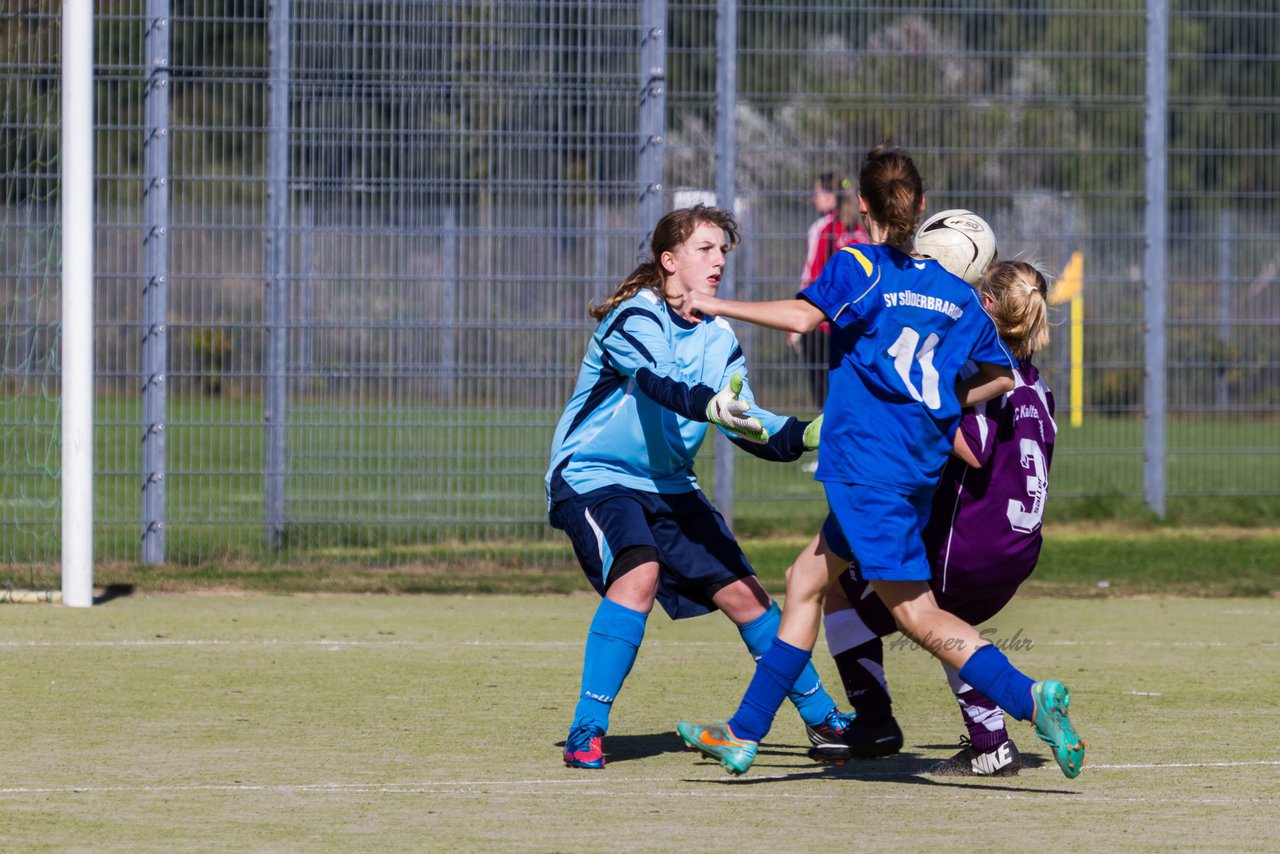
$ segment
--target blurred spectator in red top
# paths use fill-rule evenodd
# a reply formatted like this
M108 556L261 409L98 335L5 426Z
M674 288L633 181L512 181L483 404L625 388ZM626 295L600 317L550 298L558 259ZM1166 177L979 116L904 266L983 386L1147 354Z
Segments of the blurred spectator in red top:
M836 171L821 174L814 183L811 201L819 216L808 229L806 257L802 275L801 290L816 280L827 262L840 248L856 243L870 243L869 237L859 221L856 192L851 181ZM826 397L829 362L829 323L823 322L817 329L805 334L787 333L787 343L803 360L816 407L821 411Z

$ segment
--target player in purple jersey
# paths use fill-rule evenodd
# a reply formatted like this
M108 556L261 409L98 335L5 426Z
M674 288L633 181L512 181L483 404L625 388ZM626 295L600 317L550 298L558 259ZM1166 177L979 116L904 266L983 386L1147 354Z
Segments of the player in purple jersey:
M983 301L1017 363L1014 390L963 412L952 457L946 462L923 538L932 572L929 585L940 607L974 625L990 620L1004 607L1035 568L1042 544L1041 526L1056 432L1053 396L1030 359L1048 344L1047 285L1039 270L1024 261L1010 261L993 264L977 285ZM901 731L893 718L891 699L885 676L882 638L897 630L893 617L853 566L828 593L825 621L827 643L864 731L888 740L813 747L809 755L819 761L840 763L849 758L869 758L897 752L902 746ZM957 669L944 663L944 669L969 731L960 752L931 769L935 774L1008 776L1021 768L1020 756L1005 727L1004 714L998 706L959 677Z
M886 143L869 152L859 176L859 205L874 244L846 247L830 260L819 279L795 299L754 303L722 300L702 292L685 295L681 309L738 319L785 331L807 332L825 319L831 323L834 350L817 478L824 486L830 511L827 521L786 572L786 602L776 639L760 661L736 713L728 721L704 725L682 722L676 728L683 741L738 775L749 769L794 676L809 663L822 620L825 591L854 560L903 633L959 672L963 679L1017 719L1030 721L1066 776L1075 778L1082 770L1085 746L1066 715L1070 695L1061 681L1033 681L970 624L939 607L928 582L932 575L922 536L929 517L932 495L953 444L963 405L973 406L1013 390L1013 361L972 287L914 251L913 235L925 204L923 181L906 151ZM849 743L882 738L855 718L842 737ZM960 375L970 361L977 371L962 383Z

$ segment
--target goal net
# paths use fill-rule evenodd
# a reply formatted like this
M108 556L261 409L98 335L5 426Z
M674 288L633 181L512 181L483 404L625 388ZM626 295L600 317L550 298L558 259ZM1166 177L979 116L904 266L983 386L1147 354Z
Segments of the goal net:
M59 84L59 4L51 0L19 4L17 13L0 15L0 164L0 199L0 355L3 359L3 391L0 395L0 602L50 595L59 588L60 510L60 399L58 349L60 326L60 249L58 198Z

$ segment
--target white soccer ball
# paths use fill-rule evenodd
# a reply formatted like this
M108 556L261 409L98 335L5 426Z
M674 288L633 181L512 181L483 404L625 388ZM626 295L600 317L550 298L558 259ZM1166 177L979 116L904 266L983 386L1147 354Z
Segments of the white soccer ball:
M952 209L933 214L919 228L915 236L915 247L917 252L935 259L949 272L963 279L972 286L976 286L988 265L995 259L997 251L995 237L988 223L975 213L962 209Z

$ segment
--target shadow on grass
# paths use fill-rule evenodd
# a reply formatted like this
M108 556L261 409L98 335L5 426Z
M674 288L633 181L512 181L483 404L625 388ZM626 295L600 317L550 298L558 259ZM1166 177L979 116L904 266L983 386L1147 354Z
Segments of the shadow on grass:
M983 783L984 777L933 775L926 773L940 761L937 757L909 751L874 760L852 760L842 765L814 765L811 770L795 770L796 753L807 751L807 745L774 745L760 751L750 773L739 778L729 775L716 779L685 779L691 783L708 783L718 785L761 785L823 779L863 782L887 782L989 791L1049 794L1079 794L1080 790L1021 786L1011 776ZM1041 756L1022 755L1023 767L1028 770L1042 768L1050 763ZM953 745L917 745L923 749L947 749ZM714 761L701 757L694 757L702 763L715 768ZM778 757L778 761L770 761L770 757Z
M788 775L788 779L810 779L822 777L870 781L880 779L903 779L907 782L944 785L943 780L974 781L980 778L966 775L927 775L928 771L940 762L938 757L908 751L874 760L852 760L842 765L823 765L815 763L812 770ZM607 735L604 743L607 763L613 764L673 753L688 753L691 759L713 764L685 746L675 731L644 734ZM795 767L782 763L807 753L808 745L771 743L761 748L753 767L759 769L774 767ZM1021 758L1024 769L1033 770L1046 766L1049 761L1040 756L1023 754ZM946 750L956 747L952 744L922 744L915 747L924 750ZM563 749L565 742L560 740L556 745ZM769 763L774 756L782 761ZM922 779L909 779L922 774ZM756 782L772 782L772 778ZM999 786L1000 790L1008 790L1006 786ZM971 781L961 785L974 785Z
M626 734L606 735L604 742L606 764L612 764L651 757L669 753L689 752L673 729L669 732L631 735ZM562 750L566 742L560 740L557 744Z
M122 584L110 584L103 588L101 593L94 596L93 601L93 605L102 605L115 599L133 595L135 588L133 584Z
M766 744L759 752L752 768L758 772L784 774L786 781L817 779L836 779L868 782L891 781L922 785L953 786L1007 792L1025 791L1070 794L1076 790L1025 788L1010 784L1011 778L1001 778L1000 784L983 784L974 776L931 775L926 773L940 761L938 757L910 751L875 760L852 760L840 766L814 764L811 770L794 772L794 760L808 751L808 745L792 744ZM606 764L614 764L672 753L687 753L692 761L714 766L713 762L686 747L673 731L645 734L622 734L605 736ZM716 780L689 781L695 782L763 784L780 782L776 776L751 778L745 777ZM1024 769L1033 770L1049 764L1044 757L1025 754L1021 757ZM916 745L922 750L946 750L955 746L950 744ZM563 748L565 743L561 740L556 746Z

